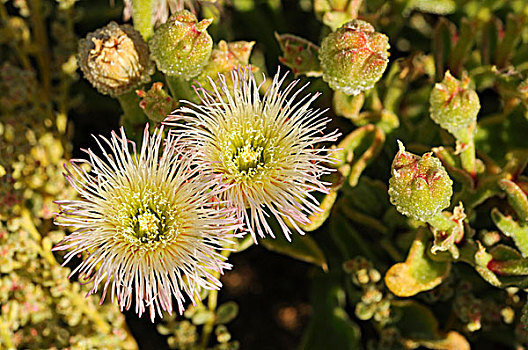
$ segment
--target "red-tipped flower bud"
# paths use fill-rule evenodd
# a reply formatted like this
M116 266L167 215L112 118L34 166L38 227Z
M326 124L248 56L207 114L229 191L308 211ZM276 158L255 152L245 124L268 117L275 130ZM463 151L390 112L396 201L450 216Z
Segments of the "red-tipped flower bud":
M149 43L153 58L155 61L159 70L168 75L189 79L199 74L208 61L211 53L213 42L206 29L212 23L212 19L205 19L198 22L196 16L187 10L184 10L178 13L157 29Z
M345 24L340 28L323 39L319 52L319 56L323 70L323 78L333 90L338 90L350 95L356 95L360 92L372 88L376 82L380 79L388 64L389 48L388 37L375 31L374 27L369 23L359 20L354 20Z
M391 169L392 176L389 181L389 194L391 203L396 206L397 210L401 213L414 219L422 221L427 221L449 206L452 193L452 181L438 158L432 156L432 153L426 153L421 157L405 151L404 145L400 141L399 145L400 149L393 161Z
M444 78L441 83L437 83L431 93L430 98L430 109L431 119L452 134L458 140L462 142L469 142L473 137L476 125L477 115L480 109L480 104L478 96L474 90L468 88L469 78L467 77L462 80L458 80L451 75L449 71L447 71Z

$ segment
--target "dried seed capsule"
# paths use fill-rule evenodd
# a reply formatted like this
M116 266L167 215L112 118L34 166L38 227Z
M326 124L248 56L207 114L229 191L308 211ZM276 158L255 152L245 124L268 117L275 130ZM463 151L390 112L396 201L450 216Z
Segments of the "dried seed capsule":
M478 96L474 90L468 88L469 80L468 76L462 80L458 80L451 75L449 71L447 71L441 83L437 83L431 93L430 98L430 109L431 119L452 134L458 140L462 142L469 142L473 137L476 125L477 115L480 109L480 104Z
M207 63L212 51L213 41L206 29L212 23L212 19L205 19L198 22L196 16L187 10L184 10L178 13L157 29L149 43L153 58L159 70L168 75L189 79L199 74Z
M389 194L391 203L396 206L397 210L401 213L417 220L423 221L427 221L447 207L449 206L452 193L452 181L440 161L440 160L432 156L432 153L426 153L421 157L405 151L403 144L399 143L400 149L393 161L391 169L392 176L389 181Z
M319 57L323 71L323 78L333 90L338 90L350 95L356 95L360 92L372 88L381 77L387 66L389 53L388 54L389 45L387 36L377 32L371 24L360 20L354 20L347 23L323 39L319 53Z
M83 72L86 79L101 93L116 97L136 88L141 85L150 81L150 76L154 70L154 65L150 60L148 47L140 34L129 25L119 25L113 21L106 26L88 34L86 38L80 40L77 58L78 64Z

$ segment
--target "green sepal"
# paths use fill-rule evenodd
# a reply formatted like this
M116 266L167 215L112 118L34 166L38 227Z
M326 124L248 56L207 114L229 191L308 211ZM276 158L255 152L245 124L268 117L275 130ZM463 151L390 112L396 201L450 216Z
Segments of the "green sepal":
M439 159L432 156L432 152L426 153L421 157L406 151L402 143L398 141L399 145L399 150L395 156L391 168L391 172L392 176L389 180L389 194L391 203L396 206L397 210L401 213L415 220L425 222L434 217L444 209L449 206L451 197L453 192L452 187L453 183Z
M279 57L279 61L291 69L295 76L304 75L311 77L318 77L322 75L322 70L318 57L319 47L311 42L303 38L290 34L281 34L275 33L275 37L279 44L283 55Z

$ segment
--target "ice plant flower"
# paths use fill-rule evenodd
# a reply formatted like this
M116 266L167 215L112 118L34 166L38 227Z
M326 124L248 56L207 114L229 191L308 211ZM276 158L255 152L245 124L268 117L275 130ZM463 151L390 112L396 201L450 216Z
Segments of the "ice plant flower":
M84 260L71 272L94 284L89 294L95 293L102 286L102 303L110 287L112 300L116 297L121 309L128 309L134 300L136 311L140 316L148 309L152 320L164 310L171 313L173 309L172 298L176 298L179 313L184 312L184 302L187 298L194 303L201 289L217 289L222 285L212 272L231 268L219 251L224 246L231 243L231 231L239 228L232 211L218 202L215 192L205 186L198 175L202 170L194 163L192 155L177 153L175 140L170 136L162 147L163 130L158 129L150 137L146 127L141 150L137 153L135 144L127 139L122 128L120 134L113 133L110 139L102 137L97 141L104 156L99 156L91 150L87 150L88 160L71 160L71 167L66 167L66 178L82 197L78 200L57 200L60 209L54 221L61 226L73 227L75 231L58 244L53 250L68 250L65 256L65 263L84 252ZM87 173L82 164L87 163L93 168Z
M229 84L225 75L219 75L219 79L210 79L213 90L198 89L202 104L186 102L166 119L165 123L174 127L171 131L196 150L198 159L220 177L224 188L219 197L235 208L255 240L257 236L274 235L267 219L270 213L276 218L285 236L290 239L291 231L287 224L303 234L298 224L309 224L308 216L320 211L317 200L311 195L311 191L328 192L327 184L320 177L330 171L324 164L332 161L331 154L323 147L317 146L323 142L334 142L338 136L337 130L325 135L323 131L329 119L321 116L324 111L310 108L310 104L317 98L319 94L305 96L297 100L303 88L295 90L299 81L294 81L281 91L286 75L276 74L262 98L259 92L260 88L250 68L232 70Z

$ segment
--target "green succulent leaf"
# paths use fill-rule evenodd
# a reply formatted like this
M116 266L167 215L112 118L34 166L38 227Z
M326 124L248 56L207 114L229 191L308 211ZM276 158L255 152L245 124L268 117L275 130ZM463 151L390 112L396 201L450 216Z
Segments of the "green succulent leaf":
M286 239L283 234L277 234L275 238L268 237L263 239L259 239L259 243L263 245L267 249L291 257L295 259L314 264L325 270L327 269L327 264L325 256L323 252L315 240L311 236L307 235L291 234L291 242Z
M327 274L319 273L313 281L312 293L311 300L312 298L313 313L309 324L304 334L299 347L300 350L337 349L359 349L360 329L349 317L344 308L346 299L345 293L340 284L340 279L334 274Z

